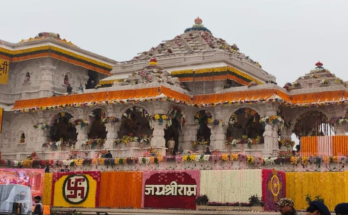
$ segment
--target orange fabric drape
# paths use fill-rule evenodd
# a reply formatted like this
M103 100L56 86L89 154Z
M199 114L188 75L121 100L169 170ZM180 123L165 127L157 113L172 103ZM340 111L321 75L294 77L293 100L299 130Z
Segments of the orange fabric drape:
M191 96L183 94L164 86L160 87L114 91L99 92L83 94L72 95L44 98L16 101L13 109L18 110L28 108L54 106L77 103L85 103L93 101L107 101L129 99L152 98L163 94L170 98L178 99L188 103L192 103ZM215 94L193 96L193 103L198 105L203 104L207 104L223 102L235 102L247 100L258 100L262 99L267 100L277 95L283 99L286 102L294 104L305 104L317 102L325 102L340 101L340 100L348 97L347 93L343 91L323 92L307 94L293 95L290 96L283 92L275 89L265 89L263 90L258 90L238 91Z
M143 177L142 172L102 172L101 175L100 189L99 200L99 206L102 207L120 208L121 207L141 208L142 200L142 179Z
M163 87L162 85L161 90L161 92L168 97L178 99L182 101L189 102L191 102L191 97L188 95L183 94L170 89L171 88Z
M348 155L348 136L333 136L333 152L334 156L344 156Z
M318 144L317 137L315 136L313 137L302 137L301 140L301 156L317 156L318 154Z

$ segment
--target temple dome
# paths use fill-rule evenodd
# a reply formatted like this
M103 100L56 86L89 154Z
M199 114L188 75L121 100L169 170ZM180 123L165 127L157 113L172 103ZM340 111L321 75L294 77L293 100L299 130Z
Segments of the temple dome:
M238 58L254 65L257 67L261 68L260 64L244 54L240 52L238 47L236 44L230 45L223 39L214 37L210 30L204 26L201 18L197 17L194 21L194 25L190 28L186 29L183 34L178 35L171 40L167 40L154 47L147 51L141 53L129 61L123 62L124 64L133 63L137 61L147 61L153 58L159 59L174 56L193 54L212 51L222 51L234 55Z
M345 84L342 79L341 79L337 77L327 69L323 67L323 63L319 61L314 65L317 66L308 73L303 76L299 77L295 82L291 83L286 83L284 87L288 90L296 88L306 88L319 87L337 85L345 85Z

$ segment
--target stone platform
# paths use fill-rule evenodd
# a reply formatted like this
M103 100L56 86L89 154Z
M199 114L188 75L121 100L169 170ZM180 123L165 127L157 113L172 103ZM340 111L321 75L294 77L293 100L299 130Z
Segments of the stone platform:
M254 211L256 212L250 211L209 211L187 210L164 210L156 209L158 210L132 209L116 209L94 208L57 208L51 207L51 211L57 212L62 211L75 210L82 213L82 215L96 215L98 211L99 212L103 212L99 215L104 215L103 211L104 212L108 213L110 215L124 215L122 214L129 215L135 214L140 215L148 215L152 214L165 215L175 215L179 214L192 215L213 215L217 214L226 215L254 215L258 214L269 215L278 215L281 213L277 212L264 212ZM304 215L307 213L305 212L299 212L299 215ZM331 214L334 215L334 213Z

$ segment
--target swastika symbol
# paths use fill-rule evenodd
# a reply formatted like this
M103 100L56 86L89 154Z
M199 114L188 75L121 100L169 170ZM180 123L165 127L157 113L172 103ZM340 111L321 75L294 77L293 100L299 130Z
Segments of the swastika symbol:
M84 175L70 175L65 179L63 187L63 195L66 201L72 204L79 204L86 200L88 193L89 187L89 183L87 177Z
M85 179L83 178L77 178L74 183L72 180L73 179L68 179L67 186L67 188L70 192L70 194L65 197L70 198L77 198L77 196L81 196L79 197L84 198L85 194L85 187L80 186L83 184L80 182L85 182Z

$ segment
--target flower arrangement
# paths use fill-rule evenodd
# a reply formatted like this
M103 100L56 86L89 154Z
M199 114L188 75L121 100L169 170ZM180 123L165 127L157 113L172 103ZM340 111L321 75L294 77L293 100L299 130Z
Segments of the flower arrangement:
M90 125L88 124L90 123L86 120L81 119L77 119L71 118L70 121L72 123L75 125L80 125L82 129L84 126Z
M224 121L223 120L219 120L215 119L212 124L215 126L221 126L225 125Z
M348 123L348 118L346 117L335 117L330 120L331 125L337 124L341 124L345 122Z
M116 117L112 116L109 116L105 118L101 121L105 124L108 123L116 123L120 121L120 119Z
M104 145L106 140L106 139L99 138L97 139L90 139L86 140L86 142L81 145L84 147L91 147L89 148L94 149L96 147L100 147Z
M337 84L342 84L343 82L343 80L338 78L336 79L335 79L334 83Z
M284 120L279 116L275 115L273 116L267 116L263 117L260 119L260 123L262 123L264 127L266 123L270 123L274 125L279 125L279 128L282 129L283 129L284 125Z
M134 142L139 140L139 138L132 135L128 136L129 135L125 135L123 136L121 137L123 138L119 138L114 141L114 143L116 146L120 144L124 144L126 145L131 142Z
M329 84L329 81L325 79L324 79L320 81L320 84L326 85Z
M280 140L281 145L287 147L285 148L290 149L294 147L295 143L295 142L288 139L284 139Z
M293 82L292 85L297 88L301 87L301 84L298 82Z
M236 141L232 141L234 140L233 137L231 137L227 138L227 140L225 141L225 145L228 146L232 146L233 148L236 147L237 144Z
M301 158L301 162L303 166L307 166L309 163L309 158L305 156Z
M54 142L47 142L41 145L43 146L41 147L46 148L50 148L54 151L58 149L58 147L56 143Z
M156 114L152 116L149 118L153 121L158 121L158 124L161 125L163 124L163 122L168 120L169 121L170 121L170 117L169 119L168 115L164 114Z
M193 146L196 147L198 145L208 145L211 143L207 140L205 140L203 136L200 136L196 141L192 141Z
M152 136L148 136L144 134L142 134L140 138L140 139L139 143L143 144L148 145L151 143Z
M172 107L168 113L168 117L172 119L176 119L180 122L181 122L182 127L184 125L185 125L186 122L185 117L186 117L182 110L180 108L176 107Z
M290 91L292 88L292 84L289 82L285 84L283 88L287 90L288 91Z
M199 111L195 114L194 119L195 123L200 124L204 123L206 119L206 121L209 125L210 124L213 122L212 116L210 112L205 110L206 111Z
M93 159L87 158L83 159L57 160L40 160L34 153L26 159L22 161L0 159L0 166L11 167L19 167L37 168L48 165L52 167L60 167L69 165L80 166L101 165L122 165L126 164L130 165L141 164L154 164L164 162L165 160L157 150L152 148L146 151L142 157L122 158L107 159L103 158L97 158ZM332 156L304 157L264 157L260 157L242 154L232 154L210 155L202 155L190 154L188 155L178 156L174 159L185 162L210 162L218 160L225 161L236 161L245 162L249 165L254 165L258 164L263 165L273 164L274 165L287 164L296 165L300 164L304 167L314 163L320 167L320 163L327 164L335 163L344 164L348 161L347 156Z
M46 130L50 128L49 127L48 124L44 123L36 123L38 124L34 124L33 127L36 129L42 130Z
M235 122L238 122L238 116L234 113L233 113L230 118L229 120L229 124L232 125L234 125Z
M129 108L125 113L123 113L122 117L129 118L130 118L130 117L132 113L132 112L136 112L141 113L141 115L145 117L149 117L149 115L147 111L143 108L134 106L134 107Z
M231 143L232 146L238 144L247 144L250 149L252 144L253 144L253 140L246 135L244 135L243 134L242 139L233 139ZM256 144L256 141L255 142Z

